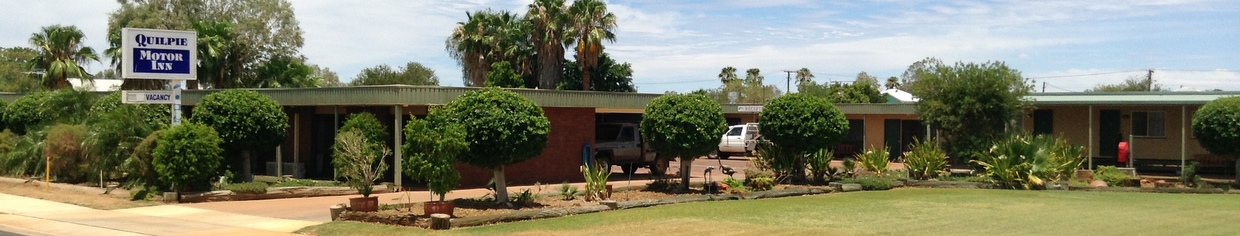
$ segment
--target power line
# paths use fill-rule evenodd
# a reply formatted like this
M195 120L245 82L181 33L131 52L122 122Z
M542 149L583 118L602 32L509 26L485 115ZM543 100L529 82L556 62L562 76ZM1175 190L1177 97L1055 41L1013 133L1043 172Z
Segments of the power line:
M1091 76L1099 75L1116 74L1125 73L1140 72L1144 72L1147 70L1128 70L1124 71L1105 72L1085 74L1063 75L1051 76L1029 77L1026 78L1032 79L1036 79L1057 78L1074 77Z
M719 81L716 79L709 79L707 80L698 80L684 81L662 82L652 82L636 83L633 84L637 85L647 85L668 84L680 84L699 83L706 82Z

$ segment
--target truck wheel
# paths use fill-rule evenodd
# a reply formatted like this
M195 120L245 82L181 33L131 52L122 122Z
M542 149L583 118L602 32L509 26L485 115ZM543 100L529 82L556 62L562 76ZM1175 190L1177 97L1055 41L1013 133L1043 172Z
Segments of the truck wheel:
M707 159L712 159L719 158L719 152L720 151L717 150L713 151L706 156Z
M670 161L666 160L658 160L649 165L650 171L652 176L663 176L665 175L668 168L669 164Z
M610 157L608 156L597 156L595 160L595 165L599 167L604 168L609 170L611 168L611 164Z
M718 156L719 159L729 159L731 155L730 153L718 152L717 156Z
M632 164L627 164L629 165L620 165L621 168L624 174L629 175L633 174L639 167Z

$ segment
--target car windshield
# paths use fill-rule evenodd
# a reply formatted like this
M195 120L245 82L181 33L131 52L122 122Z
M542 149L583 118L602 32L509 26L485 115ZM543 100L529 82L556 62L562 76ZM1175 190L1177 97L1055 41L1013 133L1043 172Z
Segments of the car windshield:
M597 125L595 135L596 133L596 142L611 141L616 141L617 138L621 130L621 126L617 125Z

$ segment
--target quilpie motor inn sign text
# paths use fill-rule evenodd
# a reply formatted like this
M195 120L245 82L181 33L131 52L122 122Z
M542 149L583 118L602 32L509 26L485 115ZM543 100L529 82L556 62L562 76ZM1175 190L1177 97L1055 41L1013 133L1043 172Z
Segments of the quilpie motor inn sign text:
M123 60L122 77L128 79L157 79L180 80L194 80L196 76L197 59L196 40L196 31L179 31L131 28L123 28L122 33L122 46Z

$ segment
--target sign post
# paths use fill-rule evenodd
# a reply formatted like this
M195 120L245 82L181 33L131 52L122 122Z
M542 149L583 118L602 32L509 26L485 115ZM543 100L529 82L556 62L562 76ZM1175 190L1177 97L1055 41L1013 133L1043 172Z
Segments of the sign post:
M133 28L123 28L121 38L122 66L121 77L127 79L154 79L169 80L170 91L153 91L145 93L130 93L123 91L124 95L123 102L139 104L146 103L171 104L173 126L180 124L182 115L181 109L182 91L185 87L187 80L195 80L197 76L197 33L193 31L179 31Z

